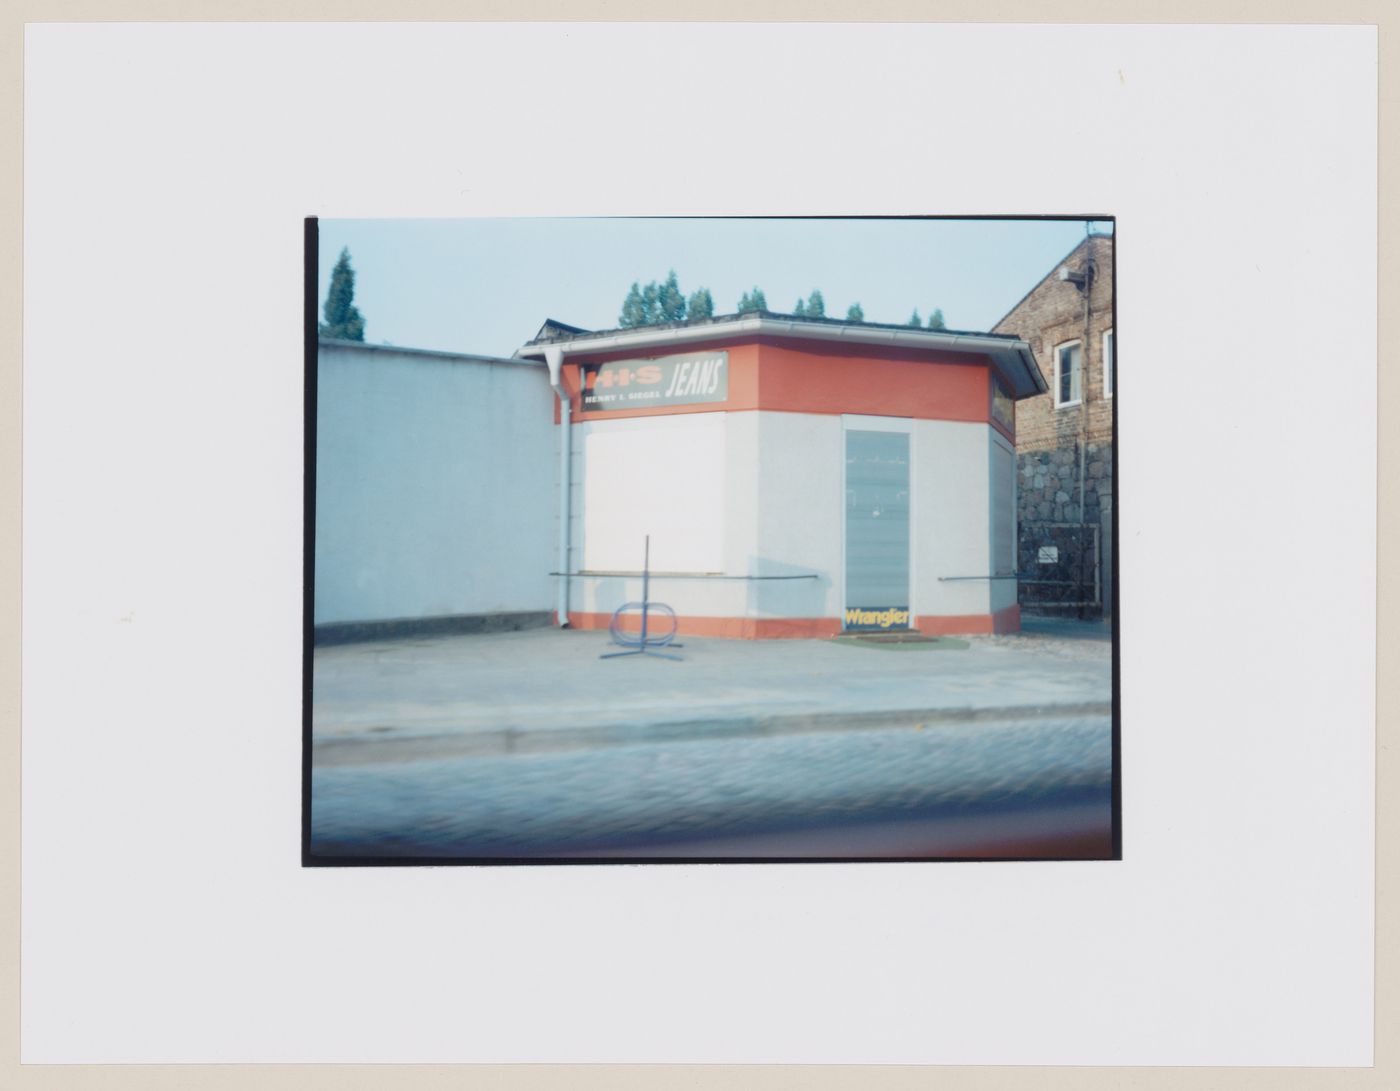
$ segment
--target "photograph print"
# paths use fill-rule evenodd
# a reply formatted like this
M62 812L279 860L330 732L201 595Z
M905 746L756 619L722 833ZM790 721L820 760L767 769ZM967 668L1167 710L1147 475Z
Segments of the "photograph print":
M1062 860L1121 859L1116 680L1116 395L1114 219L1082 215L1020 217L313 220L306 221L306 538L302 861L307 865Z

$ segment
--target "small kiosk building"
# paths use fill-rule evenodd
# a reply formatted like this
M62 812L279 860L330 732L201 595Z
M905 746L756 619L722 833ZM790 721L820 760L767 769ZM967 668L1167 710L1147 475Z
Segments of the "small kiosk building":
M1018 629L1014 402L1048 389L1029 346L1017 337L790 316L761 311L656 326L589 332L550 321L516 356L546 361L556 396L558 475L558 589L556 619L580 628L606 627L615 608L640 597L644 539L650 538L651 596L672 606L685 634L751 638L832 636L846 630L916 630L929 634L1008 632Z

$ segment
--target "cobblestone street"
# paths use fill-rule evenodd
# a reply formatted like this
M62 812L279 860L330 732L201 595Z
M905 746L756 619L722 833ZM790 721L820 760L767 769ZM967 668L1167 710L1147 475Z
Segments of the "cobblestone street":
M741 839L776 833L831 829L867 823L963 821L956 842L900 839L887 853L931 855L961 847L979 816L1033 808L1095 807L1093 820L1101 829L1107 822L1111 736L1108 717L893 729L609 747L576 752L477 757L330 768L317 771L314 782L315 851L334 854L510 857L605 854L650 846L660 857L693 840L722 840L716 855L747 855ZM819 836L807 838L793 855L840 855ZM757 855L782 854L782 841L763 840Z

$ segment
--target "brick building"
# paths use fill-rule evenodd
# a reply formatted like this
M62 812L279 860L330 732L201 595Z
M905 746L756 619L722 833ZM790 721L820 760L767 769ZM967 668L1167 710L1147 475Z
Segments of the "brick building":
M1110 612L1114 433L1113 396L1114 325L1113 237L1090 234L1062 260L994 327L994 333L1013 334L1028 342L1050 387L1049 392L1017 402L1015 412L1018 490L1018 543L1019 601L1023 609L1106 617Z

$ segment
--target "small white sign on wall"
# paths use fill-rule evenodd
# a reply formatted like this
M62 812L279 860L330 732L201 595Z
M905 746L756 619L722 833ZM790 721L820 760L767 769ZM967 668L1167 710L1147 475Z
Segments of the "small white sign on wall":
M1059 560L1058 547L1053 545L1039 547L1038 556L1038 562L1041 564L1056 564Z

